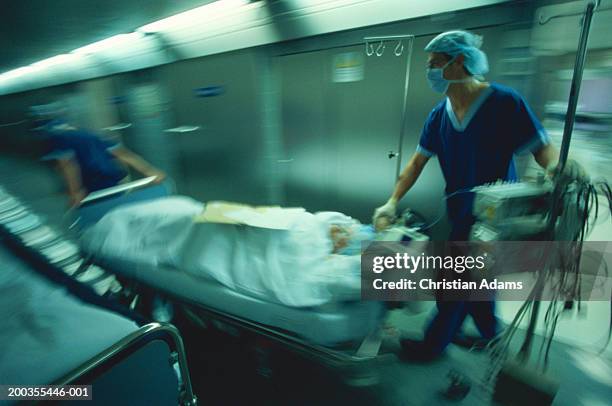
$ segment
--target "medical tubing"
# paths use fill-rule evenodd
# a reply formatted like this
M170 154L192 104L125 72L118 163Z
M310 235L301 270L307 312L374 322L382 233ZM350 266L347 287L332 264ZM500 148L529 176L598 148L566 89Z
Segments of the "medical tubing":
M445 213L445 211L443 207L442 207L440 211L441 212L437 218L431 223L425 226L420 228L420 230L425 230L429 229L438 223L444 217ZM454 192L443 197L442 202L444 202L450 198L454 196L459 194L473 192L473 188L467 188L465 189L461 189Z
M580 34L579 43L577 51L568 104L559 160L559 172L562 172L567 160L575 118L579 94L582 81L588 41L589 33L595 5L592 1L587 5L582 23L582 28Z
M560 202L560 222L566 224L567 229L576 230L569 244L576 244L575 249L560 258L559 262L552 262L552 258L547 258L540 271L542 282L555 282L553 289L553 296L545 314L544 325L544 338L539 347L538 363L544 371L548 368L550 350L558 324L568 302L577 302L579 310L581 301L580 292L581 279L580 264L582 244L602 213L598 209L598 193L608 202L609 211L612 212L612 191L606 181L598 181L594 183L582 182L575 182L559 186L559 195L567 197ZM537 307L537 297L540 292L534 287L508 327L500 336L491 341L487 347L491 358L491 364L486 374L485 381L491 383L507 356L511 342L521 322L531 308L533 318L533 309ZM612 314L611 312L610 326L602 351L606 348L612 335ZM524 360L528 353L522 347L519 354Z

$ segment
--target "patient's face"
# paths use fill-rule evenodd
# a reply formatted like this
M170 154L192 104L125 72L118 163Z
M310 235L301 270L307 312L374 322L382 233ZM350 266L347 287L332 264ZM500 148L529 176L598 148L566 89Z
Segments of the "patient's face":
M350 233L344 228L340 226L336 225L330 225L330 237L332 241L333 245L333 252L335 253L339 251L348 246L350 238Z

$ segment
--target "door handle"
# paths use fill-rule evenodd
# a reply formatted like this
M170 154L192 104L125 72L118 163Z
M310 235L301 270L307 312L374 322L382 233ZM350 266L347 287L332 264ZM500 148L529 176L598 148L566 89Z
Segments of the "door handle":
M125 129L126 129L132 126L132 123L119 123L108 127L102 128L102 130L111 131L119 131Z
M389 151L387 155L388 158L391 159L395 158L395 157L399 156L399 153L394 151Z
M196 131L200 129L201 127L197 125L193 126L189 126L185 125L186 126L181 126L168 129L164 130L164 132L169 133L187 133Z

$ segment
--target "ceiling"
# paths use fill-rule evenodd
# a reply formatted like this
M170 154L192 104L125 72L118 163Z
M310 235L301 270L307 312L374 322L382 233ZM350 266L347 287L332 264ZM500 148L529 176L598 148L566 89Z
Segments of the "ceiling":
M0 16L0 73L69 51L114 35L129 32L145 24L212 2L213 0L42 0L3 0Z

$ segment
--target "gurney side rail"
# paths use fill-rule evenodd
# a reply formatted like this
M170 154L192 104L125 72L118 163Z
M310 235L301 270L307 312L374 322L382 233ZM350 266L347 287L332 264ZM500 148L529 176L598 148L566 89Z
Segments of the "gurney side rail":
M163 340L169 347L177 359L181 376L180 399L180 404L184 406L193 406L197 405L197 399L193 391L191 380L187 364L187 359L183 341L176 327L167 323L150 323L133 332L102 352L56 381L52 385L84 384L90 381L146 344L157 339Z

